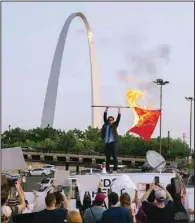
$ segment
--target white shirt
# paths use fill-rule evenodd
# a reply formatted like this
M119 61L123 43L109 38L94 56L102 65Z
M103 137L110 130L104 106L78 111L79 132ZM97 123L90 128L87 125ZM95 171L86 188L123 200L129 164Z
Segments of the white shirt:
M28 207L30 208L24 208L26 209L22 212L23 214L28 213L32 213L34 209L34 204L29 204Z

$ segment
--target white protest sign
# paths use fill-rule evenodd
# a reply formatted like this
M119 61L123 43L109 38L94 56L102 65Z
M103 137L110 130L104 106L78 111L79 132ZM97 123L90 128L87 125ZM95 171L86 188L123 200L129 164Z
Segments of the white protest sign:
M85 193L86 192L90 192L91 195L93 191L97 192L98 187L98 183L99 184L101 180L101 176L99 175L78 175L77 178L77 183L79 187L80 196L82 197L82 200Z
M146 184L151 184L153 181L155 176L159 176L160 178L160 182L163 182L165 187L166 187L166 185L170 183L171 178L175 177L175 174L165 173L157 174L159 173L146 173L148 174L142 173L127 173L124 178L123 174L110 174L100 175L103 186L102 188L102 192L107 196L108 194L108 189L112 188L113 192L115 189L119 196L126 191L130 194L132 200L134 199L135 193L135 188L137 188L138 192L138 198L141 199L146 190ZM92 199L93 201L97 193L97 185L95 188L95 185L91 186L92 179L93 175L85 175L84 174L85 178L79 180L79 191L84 191L84 192L80 193L81 202L82 202L84 195L85 191L89 191ZM120 182L121 180L121 184L119 188L121 187L121 190L117 189L117 182ZM121 175L125 181L126 183L127 184L122 183ZM79 175L75 177L78 179ZM107 205L107 198L105 200ZM116 184L114 183L116 180ZM85 188L86 186L87 190Z
M120 195L125 192L127 192L130 196L133 199L135 196L135 190L139 190L136 187L136 186L128 175L124 174L120 176L114 181L113 182L111 186L112 191Z
M81 201L82 203L84 195L87 190L90 193L92 201L93 201L97 193L98 187L98 185L101 179L102 182L102 186L103 185L101 190L107 197L108 195L108 189L110 189L113 182L114 181L120 176L118 175L114 175L108 174L110 175L104 174L106 175L83 175L77 176L77 177L79 184L79 189ZM93 184L92 181L95 179L92 177L97 177L96 184L94 180ZM105 202L107 206L108 205L108 201L106 196Z
M55 180L54 183L56 186L60 185L64 186L68 186L70 174L69 171L62 170L58 170L58 168L55 172L54 176Z
M1 150L2 154L2 169L3 171L16 170L23 170L27 169L27 167L24 158L23 153L21 147L15 147L13 148L6 148Z

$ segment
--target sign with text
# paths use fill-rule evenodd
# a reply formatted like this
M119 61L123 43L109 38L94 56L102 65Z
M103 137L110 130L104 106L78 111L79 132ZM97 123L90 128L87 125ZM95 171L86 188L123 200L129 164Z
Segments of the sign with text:
M118 193L119 197L122 193L127 192L129 192L130 194L129 188L130 188L135 191L136 186L135 185L130 178L128 182L127 183L127 179L125 182L121 180L126 176L122 175L113 175L109 174L111 175L83 175L77 176L79 187L80 194L81 200L82 202L85 193L87 190L90 194L93 201L95 197L96 196L99 182L102 181L102 189L101 191L107 196L108 196L108 192L112 187L113 185L114 192ZM106 196L105 202L108 204L108 201ZM123 184L119 184L120 181ZM116 184L114 183L116 180Z
M130 194L132 200L134 199L135 195L135 191L137 188L138 192L138 199L142 198L146 190L146 184L151 184L154 180L155 175L160 177L160 182L165 188L170 182L171 178L175 177L175 174L169 173L163 173L159 174L155 173L128 173L126 174L112 174L98 175L101 179L103 185L102 188L102 192L107 196L110 188L115 192L117 192L119 196L123 193L126 192ZM91 184L94 175L81 175L79 179L79 191L83 191L79 194L82 202L84 195L85 191L91 192L90 193L92 199L93 201L97 193L97 191L98 183L96 182L92 187ZM107 204L107 197L105 200ZM76 176L77 179L80 176ZM84 177L82 179L82 176L86 176Z
M55 180L54 182L55 186L61 185L64 186L68 186L69 182L69 179L70 175L69 171L62 170L58 170L58 168L55 172L54 176Z

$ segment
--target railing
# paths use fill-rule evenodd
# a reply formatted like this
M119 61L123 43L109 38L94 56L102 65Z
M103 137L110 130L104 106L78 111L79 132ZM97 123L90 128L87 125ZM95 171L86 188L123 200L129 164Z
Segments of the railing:
M68 152L60 151L55 151L57 150L54 151L42 149L32 149L34 150L28 149L23 149L23 152L42 153L45 154L43 153L52 154L57 154L72 155L70 154L75 155L84 155L95 156L93 155L98 156L104 156L105 154L103 153L91 151L87 152L75 152L77 151L73 152L69 151ZM127 155L122 155L118 154L118 157L130 158L139 159L144 159L147 157L143 156L139 156Z

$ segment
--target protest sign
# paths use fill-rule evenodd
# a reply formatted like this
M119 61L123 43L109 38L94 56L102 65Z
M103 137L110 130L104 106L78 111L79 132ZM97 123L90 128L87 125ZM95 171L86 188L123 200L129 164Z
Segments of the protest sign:
M120 196L122 194L126 192L129 194L132 199L135 197L135 190L139 190L136 187L136 186L128 175L124 174L120 175L122 176L116 177L118 178L114 181L113 182L111 186L111 190L116 193Z
M54 182L55 186L61 185L64 186L68 186L69 182L69 179L70 175L69 171L62 170L58 170L58 168L55 172L54 176L55 180Z
M79 186L79 191L97 191L98 185L99 184L101 180L101 176L99 175L78 175L77 178L77 183Z
M102 190L101 190L106 196L106 200L105 198L106 205L108 205L108 201L107 197L108 195L108 191L111 187L114 181L122 175L116 175L108 174L110 175L105 174L107 175L83 175L77 176L78 181L79 185L79 189L81 200L82 202L85 193L87 190L90 194L93 201L95 197L96 196L99 182L102 181ZM119 195L120 197L120 194Z
M161 173L160 175L156 173L147 173L147 175L143 173L129 173L125 174L104 174L99 176L101 179L103 185L102 190L103 193L107 196L108 196L108 190L112 188L112 191L117 193L119 196L123 193L125 192L129 193L133 201L135 195L135 191L137 188L138 192L138 198L141 199L146 190L146 184L151 184L153 181L155 176L158 175L160 176L160 182L163 182L165 186L170 183L170 179L176 175L174 174L165 174ZM80 175L85 177L81 177L79 181L79 191L83 191L80 193L81 201L83 200L84 194L85 191L89 191L92 199L93 201L97 193L97 186L91 184L93 180L93 175ZM107 197L106 197L105 201L107 205ZM76 176L77 180L80 176Z
M2 171L19 170L26 170L27 168L24 158L23 153L21 147L15 147L13 148L6 148L1 150L2 154Z

